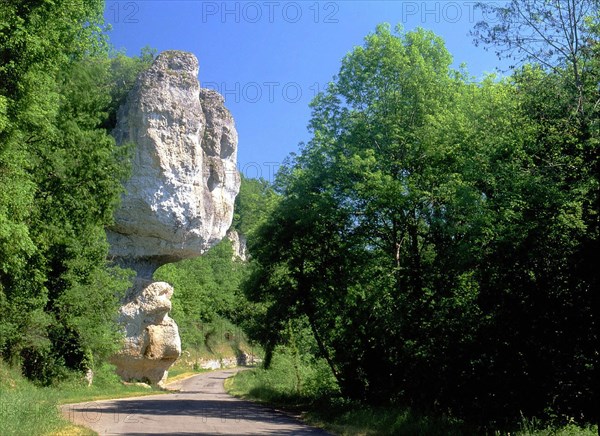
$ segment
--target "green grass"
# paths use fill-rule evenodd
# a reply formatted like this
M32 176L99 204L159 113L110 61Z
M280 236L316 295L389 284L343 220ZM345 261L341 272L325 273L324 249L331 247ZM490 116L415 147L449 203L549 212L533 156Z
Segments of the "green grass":
M559 427L551 426L546 426L541 422L535 419L527 419L523 418L521 424L521 430L515 433L516 435L523 436L598 436L598 427L590 425L583 427L576 425L573 421L567 424Z
M168 377L166 383L170 383L190 377L195 375L208 372L212 370L193 367L191 367L185 363L183 363L179 360L169 369L168 373Z
M307 414L311 422L319 423L333 433L341 435L451 435L476 434L459 420L443 417L430 417L416 414L407 409L383 408L347 405L327 410L314 410Z
M281 368L282 362L274 362L274 370L255 369L241 372L226 381L226 391L235 396L260 402L299 413L309 424L324 428L337 435L462 435L471 433L461 421L445 417L433 418L416 414L409 410L380 407L367 407L343 400L334 390L331 397L314 395L312 391L302 388L298 391L293 381L294 377L281 377Z
M269 370L259 368L240 372L226 381L225 388L231 395L267 404L298 413L310 424L324 428L336 435L477 435L481 434L500 435L541 436L594 436L598 435L596 426L580 427L573 422L561 427L545 426L541 421L523 419L520 428L512 432L479 429L456 418L445 416L427 416L405 408L393 407L376 407L359 404L342 399L332 383L323 373L324 367L318 365L302 363L294 365L294 358L289 355L276 354Z
M75 426L61 416L58 406L64 404L104 399L156 394L164 392L156 389L148 389L137 386L126 386L121 383L111 367L104 367L96 374L93 385L88 387L81 376L74 375L69 379L51 387L39 387L22 377L18 369L11 368L0 360L0 435L61 435L90 434L94 433L80 427Z

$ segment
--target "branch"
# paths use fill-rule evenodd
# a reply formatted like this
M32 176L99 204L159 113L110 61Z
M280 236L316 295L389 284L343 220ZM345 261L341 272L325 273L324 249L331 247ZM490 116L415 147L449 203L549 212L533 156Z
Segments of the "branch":
M518 2L514 2L517 6L516 9L518 13L525 21L542 39L542 40L568 58L570 56L564 52L564 49L557 45L549 38L544 35L538 28L538 26L533 23L526 15L522 13L520 8L518 6Z

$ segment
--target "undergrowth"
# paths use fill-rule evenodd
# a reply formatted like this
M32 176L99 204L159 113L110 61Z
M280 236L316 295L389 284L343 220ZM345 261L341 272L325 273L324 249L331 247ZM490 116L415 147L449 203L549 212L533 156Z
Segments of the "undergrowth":
M240 372L225 382L226 389L232 395L300 413L308 423L324 428L337 435L433 435L469 435L570 436L594 436L598 434L596 426L581 427L572 422L561 426L553 426L536 419L521 418L521 423L510 430L504 429L498 430L473 426L456 417L423 414L408 408L393 406L374 406L348 400L343 398L325 362L320 360L308 360L295 355L288 350L281 348L275 353L271 366L268 370L260 368Z
M65 379L51 386L45 387L37 386L22 376L19 369L13 368L0 360L0 435L4 436L13 435L22 435L91 434L85 430L76 431L71 423L60 415L59 405L64 404L104 399L144 395L161 393L161 391L133 385L122 385L112 366L106 365L96 371L93 386L88 386L82 375L78 373L69 374Z

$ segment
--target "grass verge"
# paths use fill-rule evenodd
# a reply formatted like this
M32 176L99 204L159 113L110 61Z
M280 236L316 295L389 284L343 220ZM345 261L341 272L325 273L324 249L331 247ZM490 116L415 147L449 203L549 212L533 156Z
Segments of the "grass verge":
M181 367L177 367L169 370L168 377L166 383L168 384L177 381L185 379L195 375L212 371L208 369L192 369Z
M547 427L537 420L523 420L519 429L513 432L497 431L470 426L459 419L443 416L434 417L416 413L412 410L395 407L377 407L364 405L345 400L334 392L327 395L308 389L312 383L309 377L300 383L294 382L294 378L302 381L302 377L294 377L285 361L274 359L272 370L254 369L240 372L224 382L227 392L237 397L259 402L281 409L291 411L300 416L309 424L323 428L336 435L360 436L391 435L477 435L483 434L498 435L543 436L596 436L598 431L596 426L580 427L573 423L560 427Z
M115 374L112 367L105 367L96 373L93 385L88 387L82 377L76 376L50 387L43 387L37 386L23 377L17 369L12 368L0 361L0 435L28 435L91 435L96 434L90 430L74 425L60 415L59 405L64 404L107 399L166 393L155 388L150 389L134 385L123 385Z
M271 372L263 369L254 369L243 371L225 381L225 388L228 393L237 397L252 400L289 411L301 416L308 424L323 428L337 435L460 435L472 433L461 421L445 417L434 418L417 415L408 410L380 407L368 407L345 400L337 396L319 398L298 394L282 389L282 383L273 379Z

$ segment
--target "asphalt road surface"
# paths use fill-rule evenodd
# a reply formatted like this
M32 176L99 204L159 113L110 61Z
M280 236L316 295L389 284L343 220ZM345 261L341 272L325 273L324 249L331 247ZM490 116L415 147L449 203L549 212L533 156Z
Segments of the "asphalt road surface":
M179 392L173 394L157 395L65 405L62 409L64 415L74 422L92 429L102 435L217 435L221 434L238 435L328 435L324 431L310 427L282 412L232 397L225 392L223 385L225 379L233 374L238 370L232 369L201 374L173 384L169 388L179 388Z

